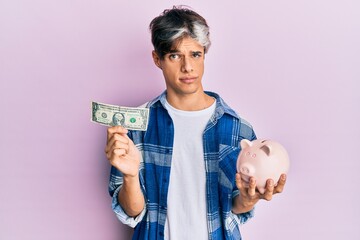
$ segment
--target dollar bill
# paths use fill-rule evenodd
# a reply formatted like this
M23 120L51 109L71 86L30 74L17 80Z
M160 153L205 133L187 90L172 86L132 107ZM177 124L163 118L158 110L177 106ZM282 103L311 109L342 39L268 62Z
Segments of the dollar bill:
M118 106L100 103L96 102L92 102L92 116L91 121L97 123L108 126L115 126L120 125L129 130L138 130L145 131L147 130L149 115L149 108L135 108Z

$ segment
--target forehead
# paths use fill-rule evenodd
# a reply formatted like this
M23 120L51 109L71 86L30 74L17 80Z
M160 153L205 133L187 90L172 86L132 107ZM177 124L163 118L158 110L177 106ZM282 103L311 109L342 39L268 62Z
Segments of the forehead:
M170 52L193 52L204 51L204 47L196 40L190 37L186 37L182 39L179 39L181 40L175 42Z

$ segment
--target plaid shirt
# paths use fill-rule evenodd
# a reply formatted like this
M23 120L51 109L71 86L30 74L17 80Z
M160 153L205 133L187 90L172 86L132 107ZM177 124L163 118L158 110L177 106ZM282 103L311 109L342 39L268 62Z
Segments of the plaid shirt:
M204 131L203 138L204 156L206 176L206 192L207 216L209 239L241 239L239 226L253 216L253 211L237 215L232 212L232 200L239 192L235 184L236 164L237 158L240 151L240 141L245 138L251 140L257 139L250 124L242 119L215 93L205 92L216 99L216 108ZM169 184L171 162L173 149L174 127L171 119L165 107L166 91L164 93L146 105L150 110L150 115L148 128L146 132L138 131L129 131L129 136L133 141L142 154L139 172L140 183L145 199L145 209L135 218L129 217L118 203L117 197L123 181L121 173L112 166L109 186L109 192L113 199L112 206L114 212L121 222L135 228L133 239L164 239L164 230L167 208L167 196Z

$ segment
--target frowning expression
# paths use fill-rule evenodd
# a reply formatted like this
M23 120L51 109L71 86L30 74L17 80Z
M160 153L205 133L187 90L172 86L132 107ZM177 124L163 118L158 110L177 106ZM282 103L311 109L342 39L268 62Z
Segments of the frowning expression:
M168 93L173 93L177 95L181 95L202 92L203 90L201 81L204 71L204 47L200 45L197 41L189 37L187 37L177 44L169 53L165 54L163 59L159 58L157 54L153 51L153 58L156 65L161 68L164 76Z

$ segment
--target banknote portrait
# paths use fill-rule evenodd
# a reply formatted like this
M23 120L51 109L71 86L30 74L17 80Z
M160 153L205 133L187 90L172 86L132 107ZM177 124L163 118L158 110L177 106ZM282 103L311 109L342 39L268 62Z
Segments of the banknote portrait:
M119 125L123 126L125 122L125 118L123 113L118 112L114 114L112 120L114 125Z

